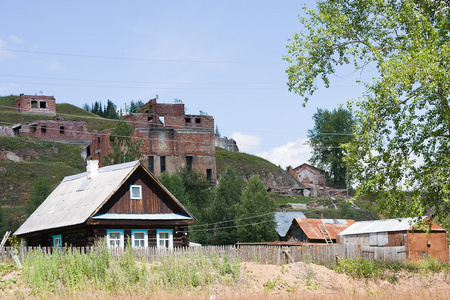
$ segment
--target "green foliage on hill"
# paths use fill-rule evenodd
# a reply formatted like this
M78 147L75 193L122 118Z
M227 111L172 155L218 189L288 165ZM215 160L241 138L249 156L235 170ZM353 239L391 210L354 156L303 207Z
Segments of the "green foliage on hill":
M216 166L218 174L222 173L228 165L232 167L242 176L247 176L262 173L278 172L282 171L279 167L264 159L260 157L240 152L233 152L217 147L216 148Z
M56 104L57 116L62 116L64 120L85 121L88 127L88 131L109 129L114 127L116 121L103 118L98 116L83 109L70 104L62 103L64 104ZM19 97L14 95L12 96L0 97L0 125L10 125L25 122L32 122L38 120L54 120L56 116L50 116L30 114L18 113L14 111L15 100Z

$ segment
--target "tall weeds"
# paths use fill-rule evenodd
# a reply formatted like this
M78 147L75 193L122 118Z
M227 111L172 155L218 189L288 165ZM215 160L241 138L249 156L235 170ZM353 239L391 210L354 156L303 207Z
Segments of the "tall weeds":
M104 295L132 295L138 293L142 296L149 295L162 290L169 291L175 291L180 290L187 291L210 290L214 284L223 284L232 286L238 283L240 272L238 260L231 261L228 257L220 257L214 254L206 255L198 253L186 253L175 256L167 255L152 263L141 261L136 257L132 248L127 246L124 254L118 257L112 256L105 245L95 246L93 253L86 254L69 249L63 253L55 250L52 254L45 254L39 250L30 253L24 260L22 273L24 282L30 287L32 295L37 295L44 298L67 296L77 297L94 291L98 296L99 292Z

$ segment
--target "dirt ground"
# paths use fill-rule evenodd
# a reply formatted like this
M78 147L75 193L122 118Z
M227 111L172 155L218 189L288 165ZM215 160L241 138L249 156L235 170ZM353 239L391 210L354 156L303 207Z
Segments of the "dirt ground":
M102 297L101 295L89 294L84 297L69 297L68 299L157 299L204 299L208 300L233 299L363 299L450 299L450 274L439 273L421 274L405 273L391 274L391 280L376 280L370 279L356 280L344 274L340 274L323 266L299 262L285 265L265 265L252 262L242 262L240 282L239 287L215 286L207 291L202 291L185 293L181 291L177 294L169 294L162 292L149 298L145 298L138 296ZM0 282L0 299L40 299L30 297L20 284L20 272L14 271L3 276Z

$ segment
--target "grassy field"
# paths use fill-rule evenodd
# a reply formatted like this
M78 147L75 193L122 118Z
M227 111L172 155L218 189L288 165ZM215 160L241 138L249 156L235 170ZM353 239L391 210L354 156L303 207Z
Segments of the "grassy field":
M450 295L450 265L429 258L419 262L375 263L362 259L348 259L332 265L322 266L300 262L284 265L263 265L253 262L242 262L237 259L231 260L227 257L220 257L216 254L196 255L189 253L177 256L167 255L152 263L135 258L133 251L126 251L122 257L113 257L103 243L88 255L77 252L61 254L59 250L50 255L38 251L25 257L21 270L12 264L0 263L0 298L5 299L245 299L448 299Z

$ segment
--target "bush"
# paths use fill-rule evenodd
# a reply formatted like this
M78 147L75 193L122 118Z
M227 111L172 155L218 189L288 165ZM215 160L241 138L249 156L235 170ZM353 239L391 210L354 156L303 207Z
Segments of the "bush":
M344 273L354 278L359 278L357 279L366 278L372 278L380 276L380 271L379 266L375 263L369 260L360 257L355 259L349 258L340 259L335 267L335 270L340 273Z

